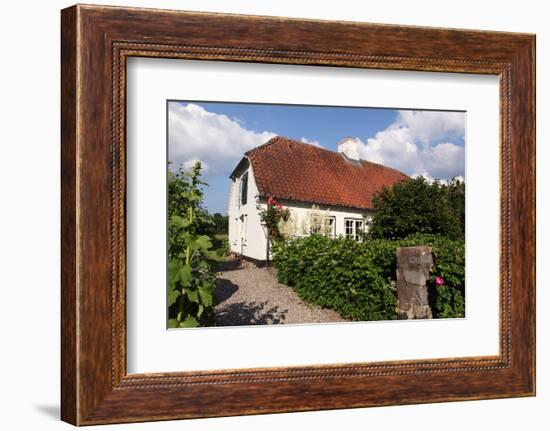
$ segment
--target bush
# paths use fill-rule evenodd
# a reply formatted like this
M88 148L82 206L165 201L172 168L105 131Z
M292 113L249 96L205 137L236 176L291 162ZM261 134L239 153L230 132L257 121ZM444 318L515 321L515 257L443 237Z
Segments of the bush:
M437 318L464 317L464 242L450 240L444 237L433 235L415 235L402 240L372 240L361 243L345 238L331 239L317 234L275 244L273 250L273 262L276 267L279 281L293 287L301 298L322 307L334 309L347 319L367 321L397 319L396 307L397 299L395 288L396 279L395 270L396 261L395 254L396 248L401 246L428 245L433 246L434 266L428 285L433 316ZM437 285L435 277L439 277L444 282Z
M394 184L391 188L384 187L373 199L373 215L370 221L368 234L369 238L394 239L402 239L418 233L442 235L452 239L464 240L464 194L465 186L463 182L456 180L447 185L436 182L428 183L424 178L420 177Z
M465 244L463 240L451 240L445 237L433 235L415 235L398 242L402 246L425 245L431 246L434 257L434 264L428 284L428 291L430 295L430 304L434 317L439 318L459 318L465 316ZM436 278L440 278L440 284L436 283Z
M297 239L287 243L279 243L275 245L273 262L277 269L279 281L294 287L299 296L309 302L338 311L345 318L356 320L383 320L395 318L395 294L389 287L380 268L373 264L369 251L359 243L349 239L341 239L333 240L320 235L313 235L308 237Z
M213 248L215 251L217 257L225 257L229 255L230 253L230 246L229 241L227 235L217 235L213 240Z

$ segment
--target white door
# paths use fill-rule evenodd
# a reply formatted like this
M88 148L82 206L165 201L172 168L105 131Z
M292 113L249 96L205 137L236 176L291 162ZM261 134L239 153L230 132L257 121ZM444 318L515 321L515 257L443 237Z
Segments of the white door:
M247 225L246 227L247 218L246 214L244 214L239 217L239 224L238 222L239 230L239 234L238 236L239 240L239 244L242 256L243 254L244 256L246 252L247 232Z

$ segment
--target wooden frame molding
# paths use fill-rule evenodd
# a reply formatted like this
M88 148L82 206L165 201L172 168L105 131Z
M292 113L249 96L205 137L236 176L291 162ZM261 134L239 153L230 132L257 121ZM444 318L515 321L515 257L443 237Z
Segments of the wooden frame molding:
M76 425L328 409L525 396L535 394L535 35L397 26L159 10L77 5L62 11L61 44L62 51L61 138L62 240L61 419ZM126 374L125 271L125 150L126 59L130 56L388 69L492 74L500 76L501 159L500 352L498 356L279 368L146 374Z

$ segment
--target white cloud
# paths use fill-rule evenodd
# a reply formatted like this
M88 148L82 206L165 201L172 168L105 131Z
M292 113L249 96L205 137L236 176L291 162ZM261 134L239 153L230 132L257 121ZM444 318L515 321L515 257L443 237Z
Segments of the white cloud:
M428 179L449 179L456 176L464 176L464 147L451 142L464 139L465 127L465 113L426 111L399 111L396 120L384 130L377 132L373 138L368 139L366 143L360 142L359 149L361 158L396 168L412 176L422 175Z
M396 168L410 175L421 175L429 179L449 179L456 176L464 176L464 146L454 143L463 140L465 129L465 113L426 111L399 111L395 121L385 129L380 131L366 142L359 141L359 150L361 158ZM245 152L268 141L277 134L270 131L258 132L245 128L243 120L207 111L202 106L195 104L169 103L169 159L174 170L182 166L188 170L198 159L202 162L204 172L215 175L229 175ZM321 146L319 142L302 137L301 141L312 145Z
M425 171L421 173L416 173L410 176L413 178L423 177L427 182L431 184L437 181L438 183L447 185L454 181L456 181L464 183L465 181L464 177L459 175L452 178L446 179L437 179L433 177L428 173Z
M180 164L180 166L182 166L184 170L188 171L193 168L197 161L201 163L201 171L203 174L207 172L210 169L209 164L199 159L193 158L195 159L190 159L185 161Z
M312 145L319 147L323 147L322 146L317 140L310 140L304 137L302 137L301 140L301 142Z
M270 140L276 134L268 131L257 132L244 128L239 122L225 115L213 113L196 104L169 103L169 158L171 169L176 170L181 166L187 168L193 165L195 161L200 160L209 173L216 174L229 175L245 152Z
M443 143L425 148L422 152L423 165L430 174L436 178L451 178L455 176L464 174L465 156L464 147L456 145L452 143Z
M401 110L398 114L396 122L399 126L407 128L412 136L419 142L428 144L436 140L440 140L445 138L460 137L464 136L465 124L465 114L462 112L422 111Z

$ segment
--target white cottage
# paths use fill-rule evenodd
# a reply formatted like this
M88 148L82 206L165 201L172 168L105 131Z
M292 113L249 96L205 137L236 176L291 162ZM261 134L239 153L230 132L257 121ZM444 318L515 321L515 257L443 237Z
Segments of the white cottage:
M360 159L358 138L345 138L338 145L338 152L330 151L316 146L278 136L247 152L230 175L231 183L228 205L230 251L256 261L265 261L269 252L266 227L261 224L258 208L266 208L268 198L272 197L290 210L290 219L284 226L285 234L297 236L319 233L335 236L359 237L365 226L365 221L372 209L372 196L382 188L407 179L406 175L394 169Z

